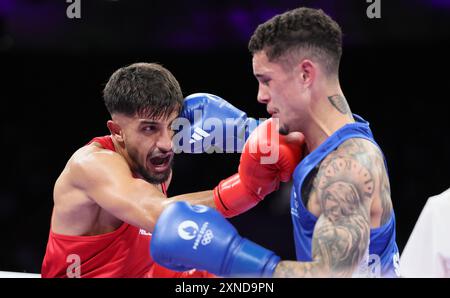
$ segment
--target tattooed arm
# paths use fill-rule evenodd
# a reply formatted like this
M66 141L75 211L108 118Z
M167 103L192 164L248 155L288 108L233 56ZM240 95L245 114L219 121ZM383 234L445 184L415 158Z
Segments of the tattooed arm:
M275 271L274 277L350 277L363 259L368 248L370 233L370 208L377 178L372 173L372 155L364 150L355 153L355 146L346 145L332 153L322 162L310 193L319 203L321 213L316 224L312 241L312 262L305 262L283 261L279 263ZM360 141L350 141L355 143Z

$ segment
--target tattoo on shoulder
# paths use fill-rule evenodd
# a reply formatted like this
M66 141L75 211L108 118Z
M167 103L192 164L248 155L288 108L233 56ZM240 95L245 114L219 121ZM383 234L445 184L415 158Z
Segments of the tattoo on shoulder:
M374 191L374 181L371 172L354 158L337 156L337 157L330 159L319 174L318 185L318 194L321 199L321 205L324 212L329 211L328 207L335 203L332 202L345 202L349 207L364 204L366 200L370 199ZM344 212L346 210L340 210Z
M388 222L391 217L391 215L393 208L391 197L390 182L387 173L384 169L385 169L384 160L379 156L375 161L375 167L378 171L378 176L380 180L379 185L380 183L380 193L379 195L381 203L382 212L380 222L380 226L382 226Z
M343 95L336 94L336 95L329 96L327 97L330 102L340 113L345 114L351 114L349 105L348 105L347 101Z
M381 213L380 225L383 225L390 219L393 208L391 198L391 193L389 180L383 156L377 147L369 141L361 139L350 139L343 143L338 149L343 153L348 154L358 160L364 167L368 169L372 176L374 181L376 181L375 186L375 196L379 198L381 202L382 214Z

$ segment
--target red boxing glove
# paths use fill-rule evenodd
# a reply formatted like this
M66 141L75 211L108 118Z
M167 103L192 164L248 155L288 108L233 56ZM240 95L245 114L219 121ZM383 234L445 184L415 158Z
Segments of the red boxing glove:
M278 134L278 122L271 118L258 126L252 133L245 144L244 149L241 155L238 173L220 182L218 186L214 188L214 199L217 210L221 212L225 217L233 217L246 211L258 204L264 197L279 188L280 181L285 182L290 180L293 172L300 161L302 157L302 148L304 144L304 136L299 133L290 134L289 136L283 136Z

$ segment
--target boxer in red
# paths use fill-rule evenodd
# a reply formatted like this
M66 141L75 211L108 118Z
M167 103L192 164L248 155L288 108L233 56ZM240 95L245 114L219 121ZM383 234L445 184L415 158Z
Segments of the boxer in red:
M259 202L267 194L277 189L280 182L289 180L294 169L300 160L302 140L300 136L292 138L279 136L279 158L274 164L261 163L262 152L244 152L241 156L241 163L238 173L223 181L213 190L180 195L168 198L166 192L171 180L173 155L172 140L174 133L172 123L179 115L182 110L193 108L186 105L178 83L169 71L158 64L138 63L117 70L111 77L104 89L104 100L111 117L107 124L110 136L93 138L89 143L75 152L54 185L54 205L47 247L42 267L42 277L211 277L208 272L192 270L184 272L175 272L156 264L150 257L149 248L154 224L165 207L173 202L182 200L194 204L201 204L217 209L224 215L230 217L244 212ZM270 119L256 129L260 131L273 125ZM219 111L228 112L236 108L221 105ZM270 138L249 138L256 142L268 142ZM208 109L208 100L202 102L202 109ZM259 178L255 181L255 172Z

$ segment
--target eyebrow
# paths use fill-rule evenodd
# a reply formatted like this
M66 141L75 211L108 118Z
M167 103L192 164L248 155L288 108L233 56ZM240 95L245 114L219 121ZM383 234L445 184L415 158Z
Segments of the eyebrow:
M261 79L266 78L269 76L266 74L254 74L254 75L257 79Z
M160 122L149 120L140 120L140 124L146 124L155 125L159 125L160 123Z
M138 120L140 121L140 125L162 125L162 122L152 120L140 119L142 120ZM169 122L170 124L176 119L178 118L176 117Z

